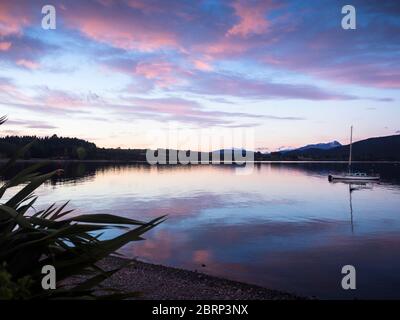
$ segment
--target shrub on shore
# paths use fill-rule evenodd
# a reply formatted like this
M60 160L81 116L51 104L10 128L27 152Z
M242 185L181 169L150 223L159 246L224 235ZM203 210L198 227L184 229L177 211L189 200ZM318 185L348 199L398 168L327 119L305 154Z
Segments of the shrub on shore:
M40 163L31 166L19 172L0 187L0 299L86 298L90 299L121 298L131 297L138 294L121 292L113 288L104 288L100 289L106 294L99 295L94 292L101 282L119 270L104 271L95 264L100 260L114 253L121 247L130 242L141 240L144 233L156 226L164 220L165 216L160 217L148 222L140 221L110 214L93 214L73 215L71 210L66 210L67 203L57 207L55 203L43 210L37 211L33 207L38 198L33 192L46 181L56 175L62 174L61 169L41 175L38 170L47 163ZM57 288L53 290L44 290L41 285L42 268L47 265L54 266L56 272ZM19 150L10 160L0 167L0 177L31 147L32 142ZM71 287L66 288L62 284L63 280L78 275L85 275L85 280ZM121 230L121 234L113 238L102 240L100 236L108 228L117 228ZM0 117L0 125L6 121L6 117ZM15 193L4 200L5 193Z

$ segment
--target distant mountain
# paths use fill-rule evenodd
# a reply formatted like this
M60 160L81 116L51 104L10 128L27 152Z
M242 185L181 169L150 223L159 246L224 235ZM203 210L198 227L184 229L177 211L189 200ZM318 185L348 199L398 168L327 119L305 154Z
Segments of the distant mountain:
M242 153L249 152L255 152L253 151L248 150L241 148L232 148L230 149L221 149L211 152L214 153L219 153L221 154L233 152L239 152L241 151Z
M312 144L307 145L303 147L296 149L298 151L303 151L309 149L317 149L326 150L342 146L337 140L330 142L326 143Z
M400 161L400 135L393 135L391 136L370 138L365 140L358 141L353 143L353 160L366 161ZM349 145L343 145L328 149L317 148L313 147L304 149L302 148L283 153L275 153L273 157L277 158L291 160L347 160L349 156Z
M293 149L280 150L279 152L285 153L290 152L296 151L299 152L304 151L310 149L316 149L327 150L338 147L342 146L337 140L330 142L326 143L310 144L299 148Z

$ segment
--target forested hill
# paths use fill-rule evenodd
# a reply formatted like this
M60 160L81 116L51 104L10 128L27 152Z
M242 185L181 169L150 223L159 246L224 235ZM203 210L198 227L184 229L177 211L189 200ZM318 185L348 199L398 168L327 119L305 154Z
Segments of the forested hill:
M143 160L145 155L145 150L131 149L125 149L99 148L93 143L81 139L60 137L54 135L50 137L41 138L33 136L8 136L0 138L0 158L10 158L18 149L27 144L34 141L31 147L24 156L25 159L48 159L83 160L95 160L99 159L104 160Z
M371 138L355 142L352 149L353 160L364 161L400 161L400 135L393 135L391 136L379 137ZM349 156L349 145L345 145L327 150L316 149L296 150L284 153L274 153L269 156L275 160L347 160Z

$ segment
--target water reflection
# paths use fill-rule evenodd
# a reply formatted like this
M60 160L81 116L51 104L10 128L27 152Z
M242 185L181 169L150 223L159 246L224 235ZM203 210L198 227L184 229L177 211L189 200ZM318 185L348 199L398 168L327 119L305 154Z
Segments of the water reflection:
M376 181L366 182L357 182L351 181L353 182L345 181L330 181L330 183L336 183L341 184L348 185L349 203L350 218L351 226L351 230L354 235L353 211L352 193L355 191L362 190L372 190L375 183L376 184L380 182L374 182Z
M77 211L96 213L110 212L140 219L148 219L165 214L169 214L169 220L147 234L146 241L122 248L126 255L157 263L191 269L267 286L273 288L326 298L350 297L369 298L400 298L400 276L397 272L400 266L400 219L398 209L400 205L400 166L393 164L356 164L354 170L378 172L382 178L381 183L372 185L333 183L327 181L328 173L344 171L346 164L300 163L256 164L252 174L244 176L235 175L234 166L175 166L153 167L147 165L83 163L51 163L47 169L64 168L66 176L57 178L39 190L41 205L70 199ZM348 292L340 289L341 269L344 264L353 264L357 270L357 290Z

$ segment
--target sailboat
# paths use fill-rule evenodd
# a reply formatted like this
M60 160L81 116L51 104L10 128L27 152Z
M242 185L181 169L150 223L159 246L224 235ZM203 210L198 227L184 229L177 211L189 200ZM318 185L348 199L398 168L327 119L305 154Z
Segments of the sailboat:
M349 153L348 172L346 173L341 174L337 175L332 174L328 175L328 180L331 181L339 180L346 181L376 181L380 179L380 175L373 175L362 172L352 172L351 168L352 160L352 142L353 130L353 126L351 126Z

